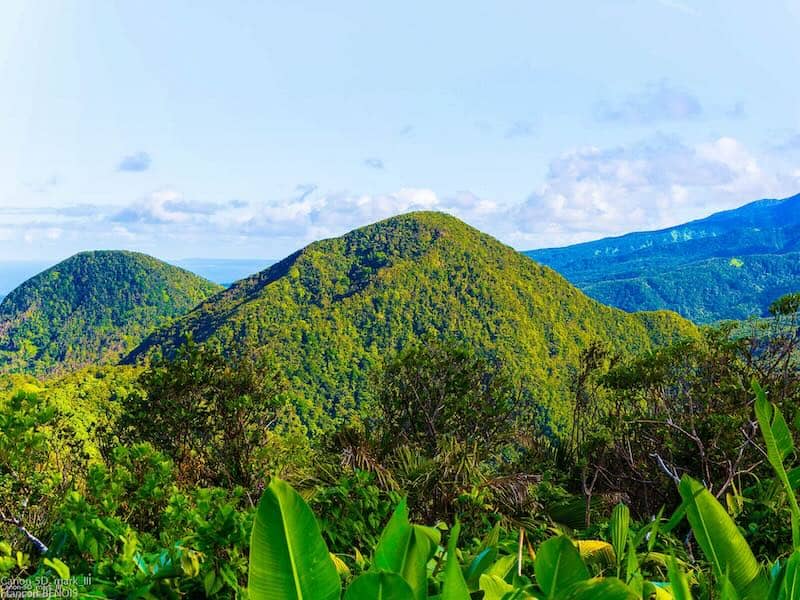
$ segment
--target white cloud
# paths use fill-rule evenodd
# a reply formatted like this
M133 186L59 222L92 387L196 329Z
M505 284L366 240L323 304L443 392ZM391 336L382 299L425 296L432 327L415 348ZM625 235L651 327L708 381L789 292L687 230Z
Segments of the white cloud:
M691 146L670 138L658 137L651 141L631 146L605 149L593 147L574 150L553 161L546 180L515 212L516 229L509 234L513 242L524 247L537 247L571 243L630 231L665 227L764 197L781 197L795 193L800 181L792 174L783 175L777 165L767 167L738 140L726 137Z
M312 184L298 185L293 195L284 199L210 200L190 198L173 189L158 190L127 205L1 206L0 250L12 253L22 240L37 248L40 254L106 247L131 247L165 257L208 256L254 256L278 259L316 239L340 235L354 228L409 211L430 210L448 212L520 249L567 244L631 231L666 227L764 197L785 197L800 190L800 164L790 154L767 151L758 154L733 137L721 137L690 145L668 136L657 136L638 143L615 147L590 146L573 149L552 160L544 180L522 202L500 201L465 190L442 194L429 188L409 187L386 193L325 192Z

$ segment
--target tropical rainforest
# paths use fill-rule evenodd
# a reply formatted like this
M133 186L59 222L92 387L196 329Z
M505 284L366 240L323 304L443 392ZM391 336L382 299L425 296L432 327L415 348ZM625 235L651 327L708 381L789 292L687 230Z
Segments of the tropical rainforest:
M179 598L467 600L472 599L800 599L800 471L796 448L800 426L800 294L780 294L752 318L700 326L669 311L629 313L591 299L557 273L453 218L439 213L411 213L313 244L226 290L141 254L111 252L79 254L23 284L0 304L3 375L0 379L0 597Z
M590 296L606 304L630 311L666 309L673 310L697 323L712 323L730 319L744 320L751 316L768 317L770 304L779 296L800 290L800 194L783 200L761 200L698 220L659 231L634 233L561 248L526 251L526 255L555 269Z

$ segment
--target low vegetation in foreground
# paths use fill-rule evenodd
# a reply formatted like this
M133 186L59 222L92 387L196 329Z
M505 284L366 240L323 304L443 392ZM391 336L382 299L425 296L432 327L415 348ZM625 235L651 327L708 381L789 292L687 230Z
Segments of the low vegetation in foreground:
M8 379L0 417L0 571L7 596L20 586L58 580L86 598L444 598L796 598L800 518L795 495L800 473L796 465L798 299L791 295L773 305L774 320L705 331L703 336L623 360L598 341L585 350L569 386L570 427L554 428L545 413L536 413L503 365L463 344L430 339L390 356L370 377L370 401L351 422L333 429L316 428L299 418L288 393L292 383L268 357L231 360L215 346L187 343L174 357L135 367L96 367L43 383L24 376Z
M587 299L558 275L452 218L424 212L392 219L314 245L213 297L146 337L120 366L100 360L85 368L58 368L58 346L39 356L56 369L10 368L0 380L0 595L69 593L84 598L404 599L585 598L800 599L795 587L800 537L796 491L800 484L795 447L800 415L800 295L784 296L770 306L770 318L699 328L671 313L627 314ZM50 272L46 284L88 310L102 327L84 332L90 354L109 324L101 305ZM170 271L171 280L191 298L200 282ZM41 310L25 310L27 327L43 323ZM153 324L149 317L131 330L131 342ZM110 262L130 271L132 257L113 257ZM38 340L52 339L53 330L37 326Z

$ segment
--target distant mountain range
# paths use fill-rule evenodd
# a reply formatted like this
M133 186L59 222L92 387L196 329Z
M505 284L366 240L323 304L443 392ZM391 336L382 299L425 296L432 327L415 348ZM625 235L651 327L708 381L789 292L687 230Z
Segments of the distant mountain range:
M698 323L766 315L769 304L780 295L800 290L800 194L783 200L772 199L756 201L736 209L717 213L703 219L652 232L640 232L559 248L528 251L526 255L557 270L571 282L599 301L629 311L670 309Z
M591 341L605 340L613 351L629 355L696 332L693 325L671 312L628 314L590 299L549 268L537 264L511 248L446 214L422 212L395 217L351 232L342 237L316 242L201 303L184 317L155 332L125 360L132 363L154 351L170 355L190 334L197 342L215 342L232 352L267 352L272 364L279 364L290 381L301 408L316 413L308 417L347 418L348 410L367 399L368 373L388 355L425 337L460 339L502 361L517 377L534 381L538 402L556 413L564 408L562 397L581 352Z

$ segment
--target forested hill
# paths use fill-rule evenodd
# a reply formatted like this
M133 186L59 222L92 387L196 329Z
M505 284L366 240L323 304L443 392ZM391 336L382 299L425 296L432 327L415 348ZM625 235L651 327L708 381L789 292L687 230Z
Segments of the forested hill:
M27 372L37 374L64 371L90 363L95 364L117 359L139 343L154 329L185 313L201 301L223 288L195 275L146 255L123 251L97 251L77 254L28 280L6 296L0 304L0 372Z
M752 315L765 315L770 303L783 294L800 290L800 194L783 200L760 200L736 209L717 213L706 218L659 231L641 232L561 248L527 251L527 255L554 268L589 295L604 303L631 311L642 310L671 309L697 322L706 323L724 319L744 319Z
M365 374L387 354L425 336L462 338L498 358L516 373L533 381L537 399L547 405L563 391L569 369L576 365L581 349L594 340L606 342L615 350L632 354L694 331L694 326L671 312L632 315L594 302L555 272L452 217L438 213L419 212L392 218L351 232L343 237L316 242L265 270L239 282L168 327L156 332L126 359L130 363L157 348L168 354L190 334L199 342L213 340L232 352L245 348L263 348L291 379L293 389L307 401L307 406L327 409L329 414L344 414L352 403L364 399Z

